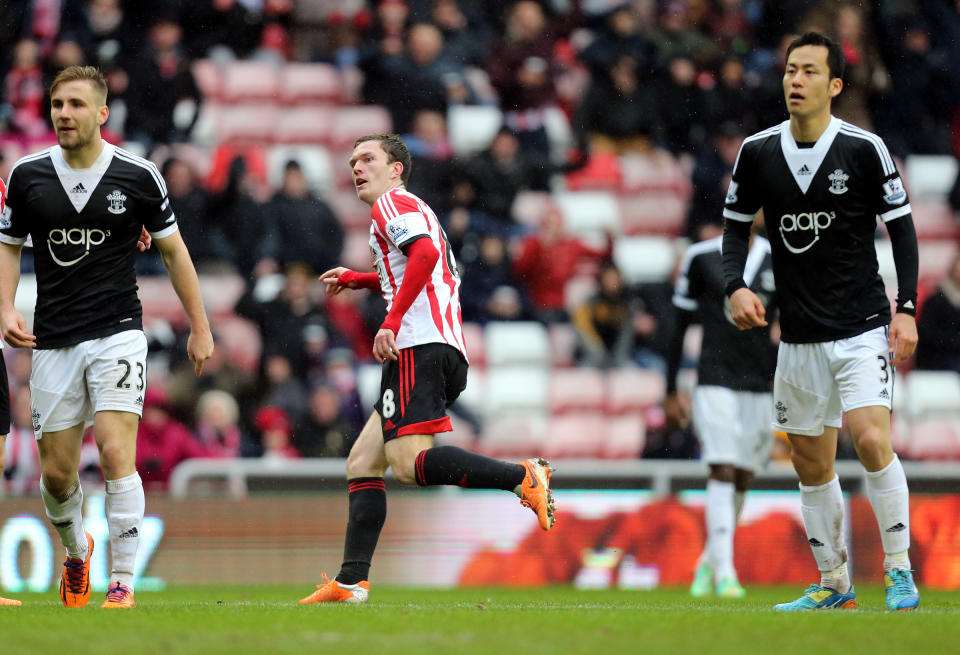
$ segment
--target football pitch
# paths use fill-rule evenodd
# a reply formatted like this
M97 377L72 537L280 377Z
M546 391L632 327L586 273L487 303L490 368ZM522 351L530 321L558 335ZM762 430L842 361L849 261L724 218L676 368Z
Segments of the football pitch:
M889 613L883 610L883 591L878 585L858 588L859 610L793 614L774 613L772 604L795 598L803 589L782 587L751 588L746 599L735 601L714 599L692 600L684 589L661 589L653 591L584 591L562 586L533 590L475 589L435 590L374 587L370 602L364 606L298 605L295 601L313 589L308 584L301 587L192 587L137 594L138 608L132 611L101 611L102 595L94 594L87 609L63 609L55 592L39 595L21 594L22 608L0 608L0 651L3 655L118 652L135 654L364 652L376 655L442 653L446 655L505 654L709 653L713 654L774 653L922 653L926 655L955 652L960 639L960 593L922 590L920 611Z

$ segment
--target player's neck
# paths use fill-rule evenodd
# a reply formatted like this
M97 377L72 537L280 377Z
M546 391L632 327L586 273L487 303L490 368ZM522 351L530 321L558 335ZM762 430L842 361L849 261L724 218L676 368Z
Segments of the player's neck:
M813 143L817 141L822 134L826 131L830 124L832 117L829 110L810 116L802 116L791 115L790 120L790 131L795 140L800 143Z
M368 203L371 207L382 197L391 191L398 188L405 188L403 183L401 181L397 181L396 183L391 185L386 188L380 195L373 199L373 201Z
M105 144L98 134L91 142L83 147L69 150L61 148L64 159L71 168L78 169L86 169L92 167L103 150Z

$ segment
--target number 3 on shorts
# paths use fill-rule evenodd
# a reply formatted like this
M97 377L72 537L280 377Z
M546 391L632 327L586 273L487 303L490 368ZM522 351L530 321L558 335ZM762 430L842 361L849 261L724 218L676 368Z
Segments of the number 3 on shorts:
M131 383L127 381L132 371L131 363L125 359L118 359L118 366L124 367L124 372L116 385L118 389L130 389ZM137 369L138 380L136 389L142 391L145 385L144 375L145 367L142 362L133 362Z
M396 410L396 406L394 398L394 391L391 389L386 389L383 394L382 399L382 413L383 417L388 419L392 417Z

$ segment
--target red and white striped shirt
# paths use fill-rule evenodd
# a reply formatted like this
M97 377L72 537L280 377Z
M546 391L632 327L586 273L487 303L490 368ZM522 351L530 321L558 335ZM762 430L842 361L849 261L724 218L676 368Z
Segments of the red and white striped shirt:
M446 343L458 349L466 359L459 294L460 281L455 261L446 237L434 212L418 197L402 188L393 188L382 195L373 206L370 244L384 299L389 312L395 296L402 283L408 259L400 248L416 239L425 237L430 239L440 255L428 281L403 317L396 341L399 349L427 343Z

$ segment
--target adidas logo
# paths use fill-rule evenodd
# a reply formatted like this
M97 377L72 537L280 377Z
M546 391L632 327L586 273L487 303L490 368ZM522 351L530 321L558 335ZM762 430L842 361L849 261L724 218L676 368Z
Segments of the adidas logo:
M135 403L137 406L142 407L144 402L143 396L138 396L140 397L136 398Z
M915 305L913 301L909 300L903 305L905 309L913 310L915 309Z
M820 541L815 538L810 538L809 540L809 544L813 547L823 547L824 543Z
M71 189L72 194L73 193L87 193L87 191L81 182Z
M121 539L125 539L138 538L139 534L138 528L134 526L130 529L120 534L119 537Z
M903 523L899 523L889 528L887 528L885 532L890 533L894 533L904 531L906 528Z
M812 173L811 171L805 163L798 172L798 175L809 175Z
M889 400L890 397L888 392L886 388L883 388L879 394L879 397L885 399Z
M389 418L383 426L383 430L392 430L396 428L395 424L391 421Z

